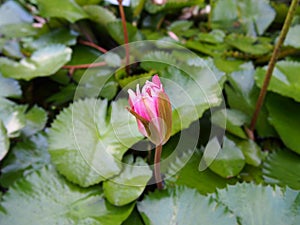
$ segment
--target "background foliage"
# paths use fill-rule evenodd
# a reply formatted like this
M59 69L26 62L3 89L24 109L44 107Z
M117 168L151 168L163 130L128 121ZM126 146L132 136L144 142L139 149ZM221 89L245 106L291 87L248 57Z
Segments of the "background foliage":
M169 0L166 4L156 5L150 0L131 0L131 5L125 8L129 41L151 40L168 41L178 45L178 49L170 49L165 44L143 52L143 62L132 65L128 74L124 68L114 72L124 60L117 55L104 53L124 43L123 29L118 6L102 0L2 0L0 7L0 183L0 224L139 224L299 224L300 206L299 198L300 180L300 147L298 140L300 133L300 75L300 11L299 7L281 51L255 131L255 141L248 139L244 128L249 125L270 57L286 15L289 1L238 0ZM173 105L173 135L164 148L163 159L173 152L181 134L199 120L201 128L195 149L184 149L184 153L162 169L167 178L164 191L154 190L155 186L146 186L153 175L149 165L152 161L151 155L135 151L125 146L148 145L137 129L135 121L125 109L128 100L115 97L122 88L134 87L136 83L142 83L157 73L163 78L175 81L183 90L187 90L194 107L190 108L182 98L183 94L175 91L168 83L163 83ZM208 138L211 124L226 130L220 153L207 170L199 171L200 159L209 164L211 155L202 153L207 143L211 150L220 145L217 137ZM89 76L83 83L79 83L88 66L96 60L98 67L88 70ZM197 82L212 100L205 99L193 81ZM175 168L193 154L181 171ZM189 49L195 54L183 54L179 46ZM187 72L181 70L172 65L186 65ZM103 89L96 96L91 94L100 87ZM225 104L226 110L218 108L221 103ZM83 90L74 98L75 90ZM107 151L114 152L114 157L108 156ZM73 117L77 118L74 129L72 121ZM210 66L211 71L207 70L203 62ZM125 165L137 165L138 169ZM213 116L210 110L213 106Z

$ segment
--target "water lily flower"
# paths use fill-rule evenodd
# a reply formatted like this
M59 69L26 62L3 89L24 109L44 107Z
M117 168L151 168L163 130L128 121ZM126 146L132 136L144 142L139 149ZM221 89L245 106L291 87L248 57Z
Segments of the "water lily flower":
M141 92L138 84L136 88L136 92L130 89L128 90L129 96L129 102L130 108L127 109L136 117L139 131L145 136L153 143L157 146L165 144L170 137L171 133L172 123L172 109L171 104L169 98L165 92L162 84L157 74L152 79L152 81L146 81L145 85L143 86Z

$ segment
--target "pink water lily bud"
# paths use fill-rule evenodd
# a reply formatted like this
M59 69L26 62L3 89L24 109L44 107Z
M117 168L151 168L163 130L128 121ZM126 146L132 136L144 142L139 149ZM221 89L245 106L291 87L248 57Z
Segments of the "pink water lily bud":
M129 96L129 103L130 107L128 110L136 117L139 131L157 146L165 144L170 137L171 133L172 123L172 109L171 104L169 98L165 92L162 84L157 74L152 78L152 82L147 81L143 87L141 92L138 84L135 92L130 89L128 90Z

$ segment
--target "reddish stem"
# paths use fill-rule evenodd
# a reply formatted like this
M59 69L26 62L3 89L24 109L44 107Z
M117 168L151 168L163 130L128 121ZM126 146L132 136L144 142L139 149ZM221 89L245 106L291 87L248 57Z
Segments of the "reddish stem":
M106 64L106 62L99 62L97 63L87 64L71 65L66 65L61 68L65 69L80 69L91 68L105 66Z
M129 72L130 55L130 51L128 43L129 43L127 28L126 24L126 20L124 10L122 3L123 0L118 0L119 9L122 22L124 36L124 40L126 56L126 71L128 75L130 71Z
M289 8L289 10L279 37L277 44L276 44L271 57L266 74L263 85L260 92L253 115L250 125L250 126L248 130L246 129L247 134L250 139L254 139L254 134L253 134L258 117L264 101L267 91L268 86L270 82L275 65L282 45L288 32L290 26L297 7L298 3L299 0L293 0Z
M154 173L155 179L157 186L158 189L161 190L163 189L163 185L162 180L160 169L160 162L162 150L162 145L160 145L156 146L156 147L154 159Z
M81 40L79 40L79 44L80 43L84 45L92 47L103 53L106 53L107 51L107 50L99 46L92 42Z

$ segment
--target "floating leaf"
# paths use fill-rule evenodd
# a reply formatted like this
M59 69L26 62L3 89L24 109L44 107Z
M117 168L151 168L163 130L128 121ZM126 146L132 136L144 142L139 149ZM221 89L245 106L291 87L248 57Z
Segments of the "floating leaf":
M122 22L119 20L115 20L117 21L110 22L107 24L107 28L109 33L114 40L119 44L124 44L124 40L123 27ZM129 23L126 23L128 35L129 42L139 41L143 40L143 37L140 31L136 27Z
M269 111L269 120L276 130L284 143L288 147L292 150L299 154L300 154L300 146L298 140L299 135L300 137L300 129L299 131L300 123L299 113L300 109L300 103L295 102L291 99L286 98L276 95L271 95L267 100L267 107Z
M269 40L265 38L257 38L248 36L244 36L232 33L225 38L226 43L243 52L248 53L254 55L263 55L268 53L272 51L273 46L270 44L270 40Z
M25 135L29 136L34 134L41 130L45 127L47 120L47 113L41 108L37 106L35 106L29 110L26 114L25 116L26 124L24 128L22 130L25 134Z
M249 139L246 140L236 141L237 145L241 150L243 153L245 157L245 162L250 165L252 165L257 167L261 164L263 157L264 159L264 153L263 155L262 151L258 145L253 141Z
M211 17L212 23L213 21L213 26L222 29L236 29L236 26L243 26L248 34L253 36L258 35L262 35L272 22L275 17L275 12L271 6L269 5L269 1L265 0L238 0L240 1L232 0L217 0L213 5Z
M212 119L212 123L213 123L221 127L227 131L241 138L247 138L247 137L242 127L244 125L249 121L249 119L245 114L238 110L234 109L223 109L213 113Z
M19 79L29 80L35 77L44 76L48 76L54 73L59 69L67 62L70 60L72 50L62 45L50 45L40 49L33 53L30 58L25 58L18 62L12 60L7 58L0 58L0 72L2 72L3 76L12 78Z
M25 179L21 179L15 183L3 197L0 207L0 211L1 223L6 224L12 224L19 225L26 224L37 225L44 224L42 225L64 224L68 225L74 224L119 225L128 217L132 210L134 205L129 205L122 207L115 207L104 200L103 194L100 188L96 187L85 189L79 187L66 181L52 169L48 167L29 175Z
M65 1L57 0L48 1L46 0L36 0L40 11L40 14L44 17L54 17L63 18L67 20L72 23L73 23L78 20L83 19L88 17L88 16L82 8L73 0L63 0Z
M158 5L160 4L156 4L151 0L146 0L145 8L148 12L153 13L157 13L161 11L167 11L176 10L180 10L181 8L188 7L196 5L198 5L204 2L203 0L169 0L164 3L165 4Z
M289 29L288 33L284 42L284 45L289 46L291 46L295 48L300 48L299 38L300 34L300 25L296 25L294 26L289 28Z
M64 28L59 28L51 31L43 35L42 35L37 39L32 41L32 40L29 41L24 44L25 47L30 49L37 50L46 46L49 45L59 44L71 46L69 45L75 45L78 34L72 30L68 30Z
M211 193L215 192L217 188L224 188L229 181L228 179L224 179L212 172L211 170L207 169L203 171L199 171L199 167L200 161L202 154L197 150L188 161L185 157L189 157L191 155L185 151L183 155L179 156L168 165L167 171L165 175L166 179L167 187L171 187L175 185L183 185L188 187L197 189L201 194ZM182 164L185 164L183 168ZM182 168L179 171L178 168Z
M268 91L269 90L282 95L288 97L292 98L297 101L300 102L300 81L298 75L300 68L300 63L298 62L285 61L281 61L276 63L276 65L274 69L270 83L268 87ZM265 68L258 68L256 71L255 77L256 83L259 87L262 87L267 68L268 67L263 67Z
M15 80L10 78L4 78L0 73L0 97L20 97L22 93L21 88L18 82L18 81Z
M129 147L142 138L138 131L135 119L131 116L125 108L127 101L123 100L112 103L108 112L107 101L103 101L95 99L87 99L85 100L80 100L76 102L68 108L61 112L53 123L49 135L49 151L53 161L59 171L71 181L85 187L95 184L120 173L121 169L121 160L123 155Z
M265 182L273 184L283 185L287 185L294 189L300 190L300 181L299 177L300 165L300 156L290 151L286 150L281 150L270 153L266 160L263 164L263 177Z
M105 28L107 28L108 23L115 21L116 21L116 17L112 12L105 8L97 5L87 5L83 7L85 11L89 16L90 19L95 22L101 25Z
M5 187L8 187L15 182L18 178L24 177L33 172L40 170L44 166L50 164L50 156L48 152L48 144L45 133L40 133L35 135L16 144L11 150L7 156L4 160L2 165L0 181L1 185Z
M204 154L204 160L207 162L211 162L208 166L211 170L222 177L227 178L229 178L238 175L242 170L245 165L245 158L241 150L236 144L235 142L229 139L225 136L223 141L223 145L222 148L215 157L214 155L210 154Z
M10 144L6 129L2 121L0 119L0 161L5 157L8 152Z
M299 192L290 189L282 190L278 187L273 188L269 186L265 187L265 186L243 183L239 183L234 186L228 186L227 189L218 190L217 195L217 200L221 202L239 218L240 224L247 225L263 225L267 224L286 225L294 225L298 224L300 217L299 197L300 197Z
M239 70L236 71L228 75L228 79L230 83L229 85L225 86L226 95L230 108L237 109L243 112L250 118L251 118L255 109L256 102L258 98L259 93L259 89L255 86L254 77L255 71L252 63L245 63L240 66ZM265 137L276 136L274 129L268 122L267 117L268 119L268 113L265 106L263 106L258 119L256 127L259 136Z
M103 182L103 187L105 196L109 202L115 205L120 206L127 204L137 199L141 195L145 188L149 180L152 176L152 172L148 165L140 158L135 159L137 160L133 164L133 156L131 155L125 158L122 171L120 174L113 178Z
M138 202L138 209L146 225L154 225L158 224L162 225L179 224L194 224L201 221L201 224L218 224L223 225L228 224L232 225L237 223L235 218L228 211L226 212L224 206L212 201L211 197L199 194L195 189L191 189L183 186L175 186L175 188L168 188L167 190L157 191L148 195L140 202Z
M24 127L26 122L25 117L25 111L27 107L27 106L22 105L18 105L13 102L3 98L0 98L0 121L1 119L7 131L7 135L10 137L15 137L19 136L19 131Z
M33 21L33 17L23 8L16 2L14 1L7 1L1 5L0 10L0 26L3 26L9 24L16 24L24 22L29 23L30 23Z

